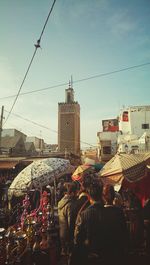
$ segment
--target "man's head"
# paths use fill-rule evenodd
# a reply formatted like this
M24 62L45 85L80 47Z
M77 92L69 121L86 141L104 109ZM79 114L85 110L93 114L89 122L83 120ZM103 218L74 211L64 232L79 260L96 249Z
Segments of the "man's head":
M71 196L76 196L77 194L77 185L73 182L69 183L68 182L67 189L67 194Z
M103 189L103 199L105 204L112 204L115 197L115 194L114 187L111 185L108 184L104 186Z
M101 184L96 181L96 182L90 184L87 188L87 193L89 197L91 202L97 201L101 201L102 199L102 192L103 188Z

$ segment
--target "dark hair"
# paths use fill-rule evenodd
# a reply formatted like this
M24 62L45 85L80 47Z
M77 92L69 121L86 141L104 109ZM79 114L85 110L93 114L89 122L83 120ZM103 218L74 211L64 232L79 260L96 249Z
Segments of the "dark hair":
M106 200L106 202L110 203L111 201L112 203L115 197L115 191L113 186L109 184L105 185L103 188L103 192L104 200Z
M92 183L87 187L87 192L92 199L96 201L98 201L102 199L102 193L103 187L100 183L96 182Z
M70 195L71 193L75 193L77 190L77 185L76 184L72 182L73 183L69 183L69 185L67 187L67 194Z

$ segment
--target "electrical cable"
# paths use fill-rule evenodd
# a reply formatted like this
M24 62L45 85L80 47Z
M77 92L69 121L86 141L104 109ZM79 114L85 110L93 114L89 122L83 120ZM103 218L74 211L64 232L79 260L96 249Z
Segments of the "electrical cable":
M80 79L74 81L74 83L78 83L93 79L94 79L106 76L114 74L121 72L126 71L137 68L143 67L149 65L150 65L150 62L146 62L148 63L138 64L140 65L135 65L124 68L123 68L116 70L104 73L102 73L95 75ZM44 88L39 89L30 91L28 92L20 93L20 97L21 95L25 95L35 93L42 91L51 89L59 87L68 85L68 82L64 82L66 83L63 83L56 85L51 86ZM11 98L17 96L15 95L10 95L12 96L8 96L0 98L0 100L2 99L6 99Z
M40 127L48 130L58 134L58 131L52 129L48 127L38 123L26 118L23 118L21 115L12 113L12 115L13 115L17 117L33 124ZM87 145L88 145L92 147L96 147L95 146L89 143L82 141L79 142ZM75 141L68 140L64 140L66 142L73 142ZM10 112L6 110L5 110L3 111ZM63 139L61 140L63 141Z
M113 71L105 73L100 74L85 78L77 80L74 81L74 83L82 82L87 80L100 77L109 75L124 71L125 71L136 68L145 66L150 64L150 62L145 63L141 64L128 67ZM45 88L32 91L23 93L19 94L22 95L38 92L44 90L46 90L62 86L66 85L69 83L65 83L61 84ZM46 129L50 130L54 132L58 133L58 132L47 127L39 124L30 120L26 119L23 120L25 120L33 123L34 124ZM13 97L16 95L12 96L11 96L0 98L1 99ZM91 144L84 142L83 142L81 142L89 145ZM15 115L19 117L20 116L16 114L12 114ZM21 115L20 118L22 118ZM93 146L92 144L91 146Z
M17 94L11 108L5 121L4 124L6 123L12 111L19 96L21 90L26 78L32 63L36 53L37 49L37 47L36 47L31 60L28 67L22 82Z
M50 16L51 14L56 1L57 0L54 0L49 12L49 13L45 22L41 33L39 39L38 39L36 44L34 45L35 47L35 49L31 59L28 68L27 66L27 70L24 77L19 89L11 108L5 121L4 124L6 123L14 107L19 96L21 90L25 81L29 71L32 64L38 48L40 48L40 45L41 39L47 24Z

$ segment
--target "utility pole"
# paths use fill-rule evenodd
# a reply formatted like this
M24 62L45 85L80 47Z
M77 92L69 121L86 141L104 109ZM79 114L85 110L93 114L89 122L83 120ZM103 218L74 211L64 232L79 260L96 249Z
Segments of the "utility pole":
M4 110L4 106L2 106L1 113L0 126L0 155L2 152L1 147L2 133L2 128L3 122L4 116L3 118Z

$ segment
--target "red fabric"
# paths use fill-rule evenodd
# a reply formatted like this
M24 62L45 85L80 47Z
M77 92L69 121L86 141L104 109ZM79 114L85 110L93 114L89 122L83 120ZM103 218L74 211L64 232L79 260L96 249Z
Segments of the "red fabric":
M76 176L72 176L72 180L75 181L80 181L78 182L82 181L82 177L84 176L81 175L74 175Z
M128 182L126 179L123 180L122 187L126 189L127 188L131 189L137 196L140 200L143 206L145 201L145 200L149 198L150 198L150 171L149 173L148 171L147 176L140 180L132 183Z
M109 126L108 131L114 132L119 131L119 126Z

